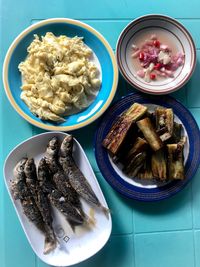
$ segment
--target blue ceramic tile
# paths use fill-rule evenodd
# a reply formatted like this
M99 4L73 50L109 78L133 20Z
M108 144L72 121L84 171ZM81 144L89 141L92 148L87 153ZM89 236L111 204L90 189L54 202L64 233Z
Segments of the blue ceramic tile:
M200 229L200 204L199 206L200 200L200 168L199 168L194 178L193 177L192 186L192 199L193 217L193 227L196 228Z
M54 1L43 0L41 5L41 1L37 0L32 3L25 0L21 0L18 4L17 8L12 8L13 4L12 0L7 1L3 0L4 8L2 14L10 14L10 16L18 18L28 17L32 16L32 19L54 17L86 18L108 19L109 18L119 19L124 18L132 18L146 14L155 13L164 14L172 16L178 18L199 18L199 1L195 0L188 2L187 0L183 0L176 2L172 0L168 0L167 5L160 1L154 5L150 2L146 2L142 3L141 0L135 0L117 1L114 3L111 1L103 0L105 1L96 1L95 4L93 0L81 1L74 1L70 3L64 0L60 0L58 3ZM26 14L22 10L27 10Z
M200 21L197 19L179 19L180 22L185 26L192 36L195 43L197 49L198 48L199 50L200 46L200 38L199 31Z
M96 175L99 182L104 195L107 202L111 211L112 221L112 234L129 234L133 232L133 222L132 205L132 201L129 200L123 197L118 193L111 188L110 186L104 179L100 173L97 173Z
M132 237L130 236L111 236L109 240L103 249L91 258L87 260L86 261L76 265L73 266L75 267L109 267L113 266L118 267L134 267L133 243Z
M195 255L196 263L196 267L200 267L200 231L196 231L194 232L195 248Z
M2 111L4 115L4 118L2 122L2 126L4 130L2 137L3 147L3 157L5 158L10 151L17 145L25 139L32 136L32 126L22 118L18 114L11 106L5 95L5 93L3 93L3 104Z
M180 231L182 232L161 233L149 234L140 234L135 236L135 261L137 267L179 267L194 267L194 256L193 235L192 231L188 232Z
M194 117L199 127L200 127L200 108L191 108L189 109L192 114Z
M117 21L118 20L84 20L82 21L90 25L100 32L104 36L114 50L116 47L117 41L119 36L121 32L127 25L130 21L130 20ZM112 35L111 33L112 31Z
M42 261L38 258L36 260L36 267L48 267L51 266L47 264Z
M173 93L170 94L171 96L175 98L179 101L184 105L186 106L187 104L187 87L185 86L183 87L177 91Z
M192 77L189 82L188 82L186 86L187 86L187 106L190 107L200 107L199 86L200 75L199 77L200 69L200 52L198 49L197 54L197 63L196 68Z
M134 228L136 233L150 232L154 232L158 231L158 232L174 230L191 229L192 227L192 223L191 200L191 187L190 185L182 191L177 194L177 195L163 201L155 203L135 203L134 208L133 206L134 212Z
M96 122L95 122L88 126L71 132L73 135L81 145L85 152L92 167L94 171L99 171L99 169L97 165L94 153L94 147L93 149L95 130L96 132L96 128L99 122L99 120Z

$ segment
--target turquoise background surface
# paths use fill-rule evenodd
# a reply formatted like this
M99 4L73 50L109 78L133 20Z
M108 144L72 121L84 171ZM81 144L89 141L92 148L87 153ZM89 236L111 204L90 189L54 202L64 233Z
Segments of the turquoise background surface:
M104 193L112 212L113 226L111 237L105 247L89 260L75 266L76 267L162 267L200 267L200 167L192 182L181 192L170 199L157 203L139 203L135 201L126 199L113 190L103 178L96 164L92 145L94 132L99 122L95 122L88 127L72 132L82 145L86 152ZM194 39L197 50L197 67L191 80L180 90L172 95L188 107L200 126L200 19L200 0L169 0L165 1L145 0L118 0L114 1L108 0L95 1L91 0L75 0L71 1L63 0L28 0L0 0L0 69L1 71L4 56L11 42L25 28L38 20L56 17L66 17L80 20L94 27L103 34L114 50L117 39L122 29L133 19L141 15L152 13L161 13L176 18L187 27ZM47 265L40 261L33 252L23 232L4 185L2 173L0 181L0 267L47 267ZM44 131L30 125L17 114L9 103L5 95L1 80L0 101L0 158L1 170L5 158L9 151L20 142L29 137ZM118 89L115 99L134 91L120 76Z

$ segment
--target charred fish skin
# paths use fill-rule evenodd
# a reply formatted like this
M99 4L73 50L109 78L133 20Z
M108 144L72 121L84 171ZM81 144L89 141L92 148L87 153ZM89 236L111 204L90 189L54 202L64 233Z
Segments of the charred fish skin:
M58 139L55 137L50 140L50 141L47 148L46 155L47 153L48 162L48 166L51 170L51 172L53 175L53 179L52 179L58 190L62 193L69 203L70 203L75 206L79 210L81 214L84 214L82 210L81 203L79 199L79 197L75 190L73 189L62 169L58 161L58 157L59 147ZM64 143L63 142L61 149L59 150L64 152L65 151L69 149L65 147L63 148ZM72 151L72 147L68 148ZM68 143L65 144L68 145Z
M46 152L45 155L45 159L48 166L52 174L55 174L60 168L58 162L59 143L58 139L57 137L53 137L49 142L47 146Z
M11 182L11 191L13 196L15 200L20 199L25 199L23 198L29 195L27 189L25 182L25 178L24 167L27 160L27 158L23 158L23 159L19 161L15 167L13 172L14 174L15 179Z
M76 208L80 211L81 214L85 214L84 213L82 210L82 206L80 201L79 196L75 190L73 188L69 182L65 174L61 171L60 171L53 175L53 180L58 190L59 191L61 192L67 201L67 202L72 204Z
M44 223L40 212L36 204L26 183L26 178L24 170L27 159L21 159L23 160L19 161L14 169L14 176L15 178L11 186L13 186L12 187L11 191L14 193L14 197L15 199L19 199L21 203L23 211L26 216L38 229L44 233L45 232L44 227Z
M61 165L63 169L65 174L68 176L70 184L79 195L88 202L97 207L102 209L106 215L107 217L108 213L108 209L102 206L100 202L96 196L92 188L85 177L75 163L73 157L72 158L73 142L73 138L70 134L64 138L64 139L61 145L60 151L59 162Z
M33 196L35 199L36 201L37 191L37 178L36 167L34 161L34 160L35 159L31 158L27 160L25 165L24 170L26 178L26 183Z
M46 160L47 159L43 158L39 161L38 168L38 174L37 178L38 178L39 185L43 192L48 194L49 193L54 189L54 187L51 181L51 176L52 176L50 172L49 171L48 164L47 166Z
M52 204L54 206L65 216L68 221L73 222L76 224L82 224L84 223L84 219L70 203L68 203L64 197L61 192L60 192L56 189L55 189L48 195L50 200L50 201Z
M94 204L95 205L99 206L101 205L99 201L93 191L90 185L82 173L78 168L75 163L73 158L72 158L73 138L70 134L69 136L65 137L61 145L60 152L59 162L63 168L63 169L65 173L68 177L71 185L79 195L85 199L87 201Z
M64 214L66 218L70 224L73 229L74 229L74 226L82 224L82 220L81 218L81 222L77 223L77 220L71 220L67 218L71 217L67 215L67 211L68 204L67 206L61 203L59 203L60 198L65 201L65 199L60 191L58 190L55 191L55 186L52 181L53 180L55 181L56 178L54 179L51 179L52 174L50 173L49 172L48 166L45 158L42 158L39 163L38 168L38 179L41 187L44 193L45 192L47 194L48 198L53 206L55 206L62 214L64 209ZM63 186L60 182L59 184L59 188L60 190ZM55 176L56 177L59 175L59 173L56 173ZM63 187L63 192L65 192L64 188Z
M73 146L73 136L71 135L69 135L65 137L62 142L60 147L59 156L65 158L69 156L72 156Z
M39 186L39 184L37 176L36 167L33 159L31 158L32 159L28 159L25 165L24 171L25 171L26 178L26 182L32 194L36 204L41 214L42 218L44 222L45 234L45 243L44 254L46 254L55 249L57 241L54 232L52 225L53 219L51 213L51 209L50 204L48 198Z

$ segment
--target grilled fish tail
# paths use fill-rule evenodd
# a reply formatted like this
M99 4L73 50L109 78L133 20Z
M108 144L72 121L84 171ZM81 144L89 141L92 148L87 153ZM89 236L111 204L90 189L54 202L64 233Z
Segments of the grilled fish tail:
M110 209L107 208L101 205L100 207L103 212L105 215L107 219L109 219Z
M57 241L55 237L56 236L52 237L47 234L45 235L44 250L43 252L45 255L48 254L55 249L57 245Z

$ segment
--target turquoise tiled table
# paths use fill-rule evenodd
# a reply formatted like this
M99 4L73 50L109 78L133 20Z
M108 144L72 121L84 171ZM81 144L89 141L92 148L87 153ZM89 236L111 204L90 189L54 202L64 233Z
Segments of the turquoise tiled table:
M158 203L140 203L123 198L108 185L100 173L95 161L92 144L94 132L97 126L97 122L85 128L72 132L83 146L89 158L112 212L113 227L110 239L104 248L92 258L76 266L81 267L113 267L200 267L200 168L192 182L180 193L168 200ZM82 1L75 0L71 1L63 0L28 0L0 0L0 46L0 67L1 69L4 56L12 40L26 27L39 20L54 17L68 17L82 20L99 30L107 39L114 49L119 34L125 25L131 20L141 15L152 13L162 13L176 18L188 28L194 38L197 49L197 65L196 70L190 82L182 89L173 95L188 107L200 125L200 28L200 0L169 0L165 1L137 0L102 0L96 1L88 0ZM0 181L0 267L45 267L46 265L35 256L22 230L5 188L2 177ZM42 131L30 125L19 116L8 103L1 82L0 99L0 159L1 169L6 156L13 147L27 138ZM116 99L134 90L120 78Z

